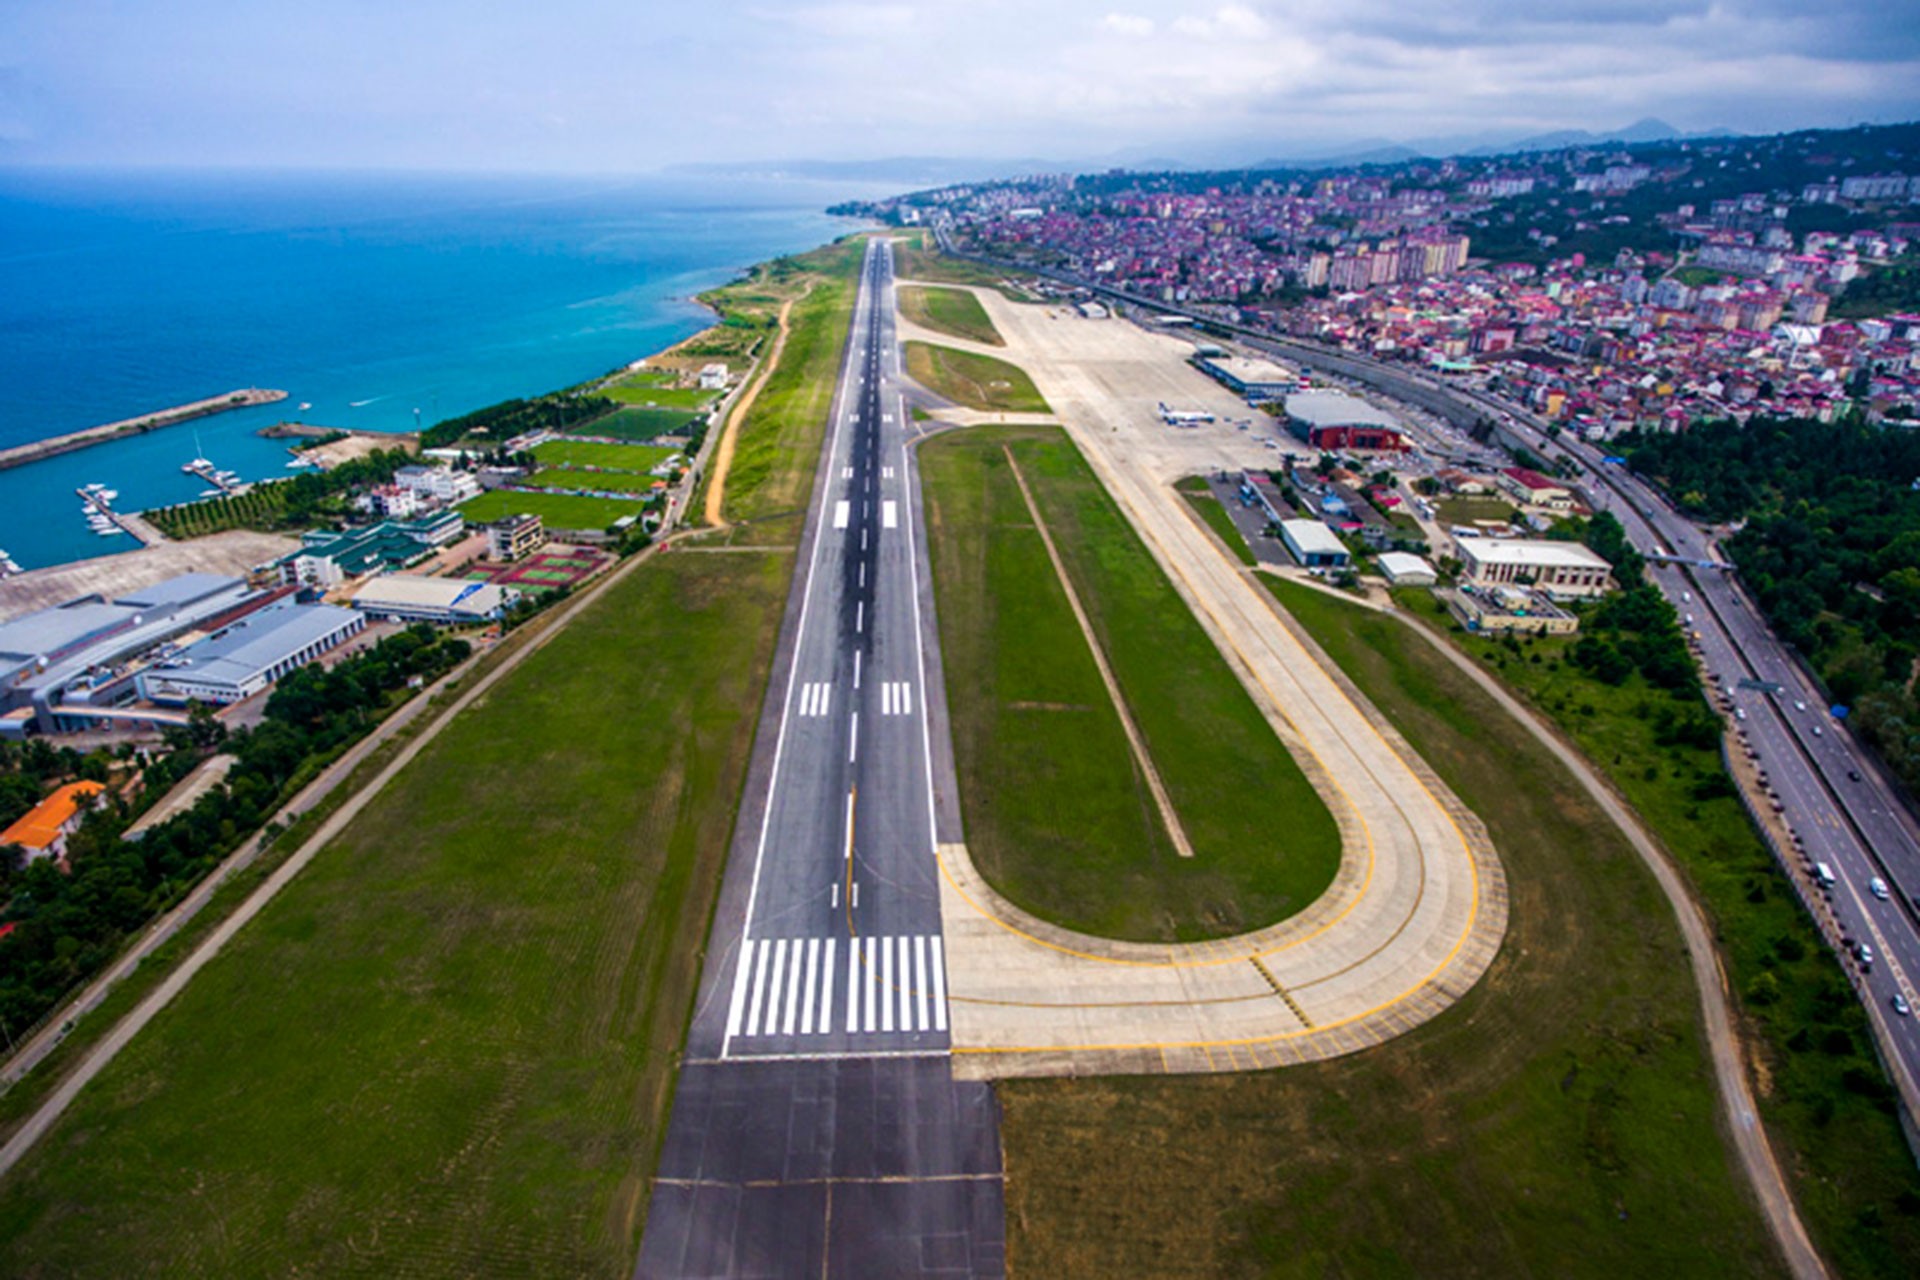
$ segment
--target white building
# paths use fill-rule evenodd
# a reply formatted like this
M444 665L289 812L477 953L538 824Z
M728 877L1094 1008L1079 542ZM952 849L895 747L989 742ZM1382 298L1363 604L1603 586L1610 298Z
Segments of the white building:
M334 606L278 604L249 615L143 671L136 680L142 697L154 703L183 704L194 701L215 705L231 704L263 691L285 675L309 663L364 629L365 616Z
M445 505L450 505L479 495L481 488L477 480L470 474L453 470L448 467L407 466L399 469L393 477L394 484Z
M444 625L475 624L496 619L521 596L517 590L486 582L448 578L436 578L405 574L385 574L372 578L354 594L353 607L371 614Z
M1294 519L1279 522L1282 539L1290 555L1303 567L1344 567L1350 563L1350 553L1337 536L1322 523L1316 520Z
M717 362L702 366L698 376L698 384L701 389L714 390L725 389L728 375L728 366L724 363Z
M1403 552L1384 552L1377 557L1379 567L1389 583L1396 586L1434 585L1437 581L1437 574L1433 566L1420 556Z
M1558 598L1599 596L1613 588L1610 563L1586 547L1576 543L1545 540L1514 540L1476 538L1455 540L1466 578L1481 586L1533 585L1550 597Z

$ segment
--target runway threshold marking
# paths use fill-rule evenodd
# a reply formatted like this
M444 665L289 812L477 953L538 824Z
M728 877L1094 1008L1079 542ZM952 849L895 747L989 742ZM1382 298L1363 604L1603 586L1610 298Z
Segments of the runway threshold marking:
M838 500L835 504L833 527L838 530L847 528L850 522L851 510L851 500Z

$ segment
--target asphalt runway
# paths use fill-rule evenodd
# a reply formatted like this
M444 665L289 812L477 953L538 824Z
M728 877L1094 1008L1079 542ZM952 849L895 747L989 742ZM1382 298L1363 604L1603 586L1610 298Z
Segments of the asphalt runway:
M950 776L938 659L916 525L919 517L895 332L891 247L871 244L725 880L636 1274L645 1277L768 1276L990 1276L1004 1274L1004 1231L997 1115L989 1085L953 1080L936 841L959 838L956 806L934 779Z

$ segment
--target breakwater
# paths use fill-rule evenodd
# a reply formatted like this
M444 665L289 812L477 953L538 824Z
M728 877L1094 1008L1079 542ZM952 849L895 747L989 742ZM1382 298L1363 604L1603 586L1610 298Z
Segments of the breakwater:
M287 398L286 391L256 388L244 388L223 395L26 444L0 450L0 471L126 436L136 435L230 410L278 402Z

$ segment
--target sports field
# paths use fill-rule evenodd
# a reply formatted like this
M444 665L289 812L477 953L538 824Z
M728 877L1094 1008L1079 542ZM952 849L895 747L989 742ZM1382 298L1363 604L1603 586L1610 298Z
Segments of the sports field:
M564 466L554 467L542 466L528 479L527 483L560 488L646 495L654 490L658 478L643 473L578 469Z
M570 430L580 435L619 441L645 441L677 433L696 420L696 415L683 409L630 408L619 410L586 423L575 424Z
M572 586L589 576L609 558L605 553L588 548L566 548L558 551L542 550L509 565L487 565L469 572L466 576L503 585L536 588Z
M721 392L696 388L679 388L662 385L653 375L640 380L630 376L608 386L602 393L619 403L636 406L692 410L702 408L720 398Z
M561 438L547 441L536 446L532 453L539 462L548 466L582 466L615 469L644 473L674 455L673 449L657 446L610 444L594 441Z
M642 509L640 502L605 498L518 492L501 489L489 491L459 505L458 510L467 520L478 523L490 522L507 515L523 513L539 515L547 527L561 529L603 530L625 515L638 515Z
M633 573L461 716L128 1047L0 1189L0 1275L104 1275L627 1276L633 1264L653 1166L792 559L789 555L659 556Z
M936 438L922 448L932 560L966 835L973 860L987 878L1021 906L1069 927L1134 940L1184 940L1236 933L1292 915L1321 895L1339 865L1339 837L1331 815L1218 651L1063 432L1054 427L981 427ZM1012 446L1196 856L1179 857L1129 751L1121 724L1002 450Z

